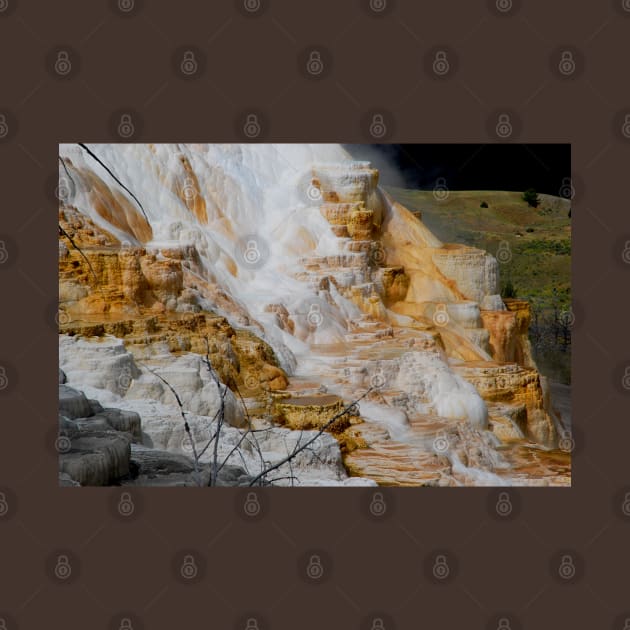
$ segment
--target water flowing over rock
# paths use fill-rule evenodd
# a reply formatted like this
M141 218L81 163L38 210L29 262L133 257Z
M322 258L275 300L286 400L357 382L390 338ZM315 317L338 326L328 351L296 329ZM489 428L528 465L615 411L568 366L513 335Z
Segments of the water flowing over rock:
M90 464L91 473L81 473L67 461L62 471L78 482L108 483L136 458L134 483L188 484L192 478L191 455L209 441L219 413L225 418L219 450L225 458L236 448L243 453L244 473L231 475L235 484L256 478L266 461L280 461L294 445L323 429L313 446L275 472L279 484L344 485L378 483L390 485L484 485L552 483L557 467L531 466L530 449L540 453L557 446L556 420L528 343L529 310L526 301L500 299L498 262L487 252L463 245L441 243L420 220L378 187L379 172L367 162L354 162L340 145L91 145L91 149L123 185L78 145L61 145L60 177L68 190L59 209L60 377L60 411L69 421L88 418L93 431L115 431L128 436L127 447L104 447L111 459ZM161 452L181 455L186 461L165 458L164 475L156 475ZM191 444L170 385L177 392L192 435ZM257 442L243 438L255 426ZM206 450L199 462L208 465L211 450ZM99 413L94 400L108 407Z

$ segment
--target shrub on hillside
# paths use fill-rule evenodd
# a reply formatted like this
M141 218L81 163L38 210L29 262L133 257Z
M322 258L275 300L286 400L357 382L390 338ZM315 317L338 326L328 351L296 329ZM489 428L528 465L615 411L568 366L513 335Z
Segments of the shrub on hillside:
M506 298L515 298L517 293L515 288L511 280L508 280L504 286L501 292L501 297Z
M530 206L535 208L539 206L540 201L538 197L537 192L532 188L526 190L523 194L523 200Z

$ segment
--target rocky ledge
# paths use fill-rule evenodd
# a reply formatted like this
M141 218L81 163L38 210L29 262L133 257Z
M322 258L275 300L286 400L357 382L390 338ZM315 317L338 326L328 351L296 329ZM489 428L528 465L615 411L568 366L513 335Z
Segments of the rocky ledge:
M349 477L343 464L339 442L332 435L314 430L295 431L256 419L256 426L244 426L230 391L226 389L216 396L200 387L200 357L180 358L179 365L158 366L154 363L155 373L137 365L120 340L78 340L61 336L62 364L68 366L68 373L59 370L59 426L56 444L59 455L59 483L63 486L90 486L123 485L159 486L340 485L376 485L368 478ZM186 432L184 421L171 393L157 377L158 373L171 379L181 393L190 433ZM217 448L217 474L213 477L215 468L214 447L209 445L220 424L215 412L223 405L224 410ZM96 350L101 358L100 368L87 371L77 370L77 366L86 365ZM125 366L135 376L134 383L116 380L113 375L124 373ZM281 463L289 454L303 446L308 445L289 462ZM108 346L114 350L108 360L102 346ZM259 477L262 471L273 467L272 473ZM74 352L66 352L72 345Z

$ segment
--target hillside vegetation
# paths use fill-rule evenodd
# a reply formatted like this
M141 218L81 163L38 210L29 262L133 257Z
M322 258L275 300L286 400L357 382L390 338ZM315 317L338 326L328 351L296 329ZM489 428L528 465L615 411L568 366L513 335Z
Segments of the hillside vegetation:
M532 305L533 321L530 335L541 370L556 380L566 383L570 382L571 266L571 237L570 200L548 195L538 195L539 203L535 208L524 201L521 192L485 191L449 191L446 196L433 191L387 188L387 192L412 211L421 213L422 222L443 241L463 243L489 251L499 262L502 294L507 297L518 297L528 299Z

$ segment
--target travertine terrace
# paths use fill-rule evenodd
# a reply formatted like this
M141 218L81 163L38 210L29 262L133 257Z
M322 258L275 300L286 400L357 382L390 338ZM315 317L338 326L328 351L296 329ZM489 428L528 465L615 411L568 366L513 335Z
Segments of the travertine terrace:
M63 185L59 210L60 367L64 370L64 384L104 405L138 415L142 426L128 457L150 459L145 450L151 447L179 456L190 456L178 432L179 443L169 437L182 420L167 392L157 386L151 370L166 376L182 390L191 415L211 419L219 402L199 362L207 355L229 397L228 426L233 441L245 425L244 402L252 421L286 435L317 430L332 415L369 390L358 406L329 428L323 448L339 452L329 456L330 470L315 462L303 462L301 484L373 483L395 485L569 484L568 460L557 449L559 427L545 381L533 361L528 341L529 309L526 301L500 299L498 262L489 253L468 246L440 242L421 221L379 188L379 172L368 163L352 161L340 145L91 145L98 161L75 145L61 145L60 181ZM271 458L285 447L269 438ZM76 456L64 475L77 469ZM118 375L127 366L123 382Z

